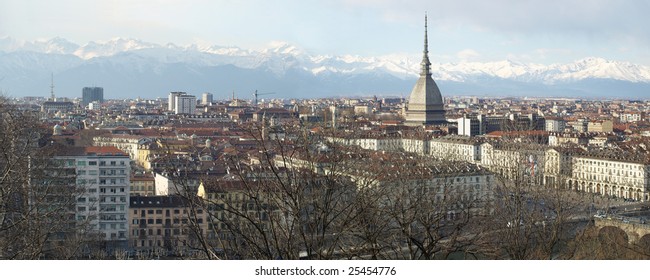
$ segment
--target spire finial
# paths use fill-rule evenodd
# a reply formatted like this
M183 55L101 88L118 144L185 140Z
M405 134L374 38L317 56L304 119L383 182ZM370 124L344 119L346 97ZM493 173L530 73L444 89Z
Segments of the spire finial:
M424 52L428 54L428 43L427 26L427 14L425 10L425 23L424 46Z
M54 88L53 75L53 71L51 74L51 87L50 85L51 91L51 97L52 101L55 101L56 100L54 92Z
M423 76L430 75L430 66L431 64L428 55L428 40L427 29L428 25L427 20L427 14L425 11L425 26L424 39L424 43L423 58L421 64L421 71L420 75Z

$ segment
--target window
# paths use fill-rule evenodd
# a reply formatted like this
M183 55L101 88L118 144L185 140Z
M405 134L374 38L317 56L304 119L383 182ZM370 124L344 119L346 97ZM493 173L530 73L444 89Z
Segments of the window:
M91 193L96 193L97 191L97 189L95 188L92 188L88 189L88 192Z
M111 161L110 164L111 166L115 166L116 165L116 161Z
M77 161L77 165L80 166L86 166L86 161Z
M97 165L97 161L90 161L89 160L88 165L92 166L96 166Z
M86 211L86 207L82 206L80 206L76 209L79 211Z
M90 175L97 175L97 170L89 170L88 173Z
M85 197L81 197L77 199L77 202L80 203L84 203L86 202L86 198Z
M162 214L162 210L160 209L159 209L155 211L157 215L158 214Z
M120 192L125 192L125 188L120 188ZM123 179L122 178L122 180L123 180Z
M156 219L156 224L162 224L162 219Z
M154 224L154 219L148 219L147 222L147 224Z
M147 210L147 214L154 214L154 210Z
M86 170L78 170L77 173L77 175L86 175Z

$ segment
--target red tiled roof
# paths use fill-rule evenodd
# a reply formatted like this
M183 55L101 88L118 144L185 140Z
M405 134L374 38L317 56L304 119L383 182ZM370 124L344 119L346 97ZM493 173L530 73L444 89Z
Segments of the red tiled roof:
M121 155L128 156L128 154L119 149L115 147L110 146L102 147L95 146L85 147L85 152L88 154L93 153L99 155Z

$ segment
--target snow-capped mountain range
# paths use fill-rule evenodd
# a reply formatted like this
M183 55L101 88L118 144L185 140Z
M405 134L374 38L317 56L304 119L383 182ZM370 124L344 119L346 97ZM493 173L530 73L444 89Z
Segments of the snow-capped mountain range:
M36 95L47 95L50 73L54 73L58 94L64 96L79 96L82 87L92 85L103 86L109 98L129 97L135 94L145 97L164 96L166 92L179 90L199 94L204 91L222 94L234 91L247 92L257 89L282 93L284 97L380 94L407 95L419 73L421 54L388 55L376 57L315 55L285 42L273 42L264 50L247 50L232 46L208 46L196 45L180 46L172 44L161 45L134 39L115 38L104 42L90 42L84 45L79 45L59 37L44 41L23 42L7 37L0 39L0 89L13 96ZM636 95L642 98L650 97L650 67L592 57L565 64L546 65L523 63L508 60L493 62L433 63L431 67L433 77L438 83L443 94L510 95L532 95L625 96Z

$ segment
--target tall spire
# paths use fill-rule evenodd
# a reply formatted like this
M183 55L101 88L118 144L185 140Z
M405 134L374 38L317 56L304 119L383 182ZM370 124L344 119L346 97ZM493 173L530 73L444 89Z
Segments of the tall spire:
M53 73L51 73L51 87L50 85L51 91L51 101L56 101L55 95L54 92L54 86L53 77Z
M420 75L423 76L430 75L430 66L431 64L428 55L428 45L427 24L427 15L425 11L425 26L424 39L424 43L423 58L421 64L421 70Z
M424 53L427 54L428 54L428 42L427 25L427 15L425 11L425 25L424 42Z

